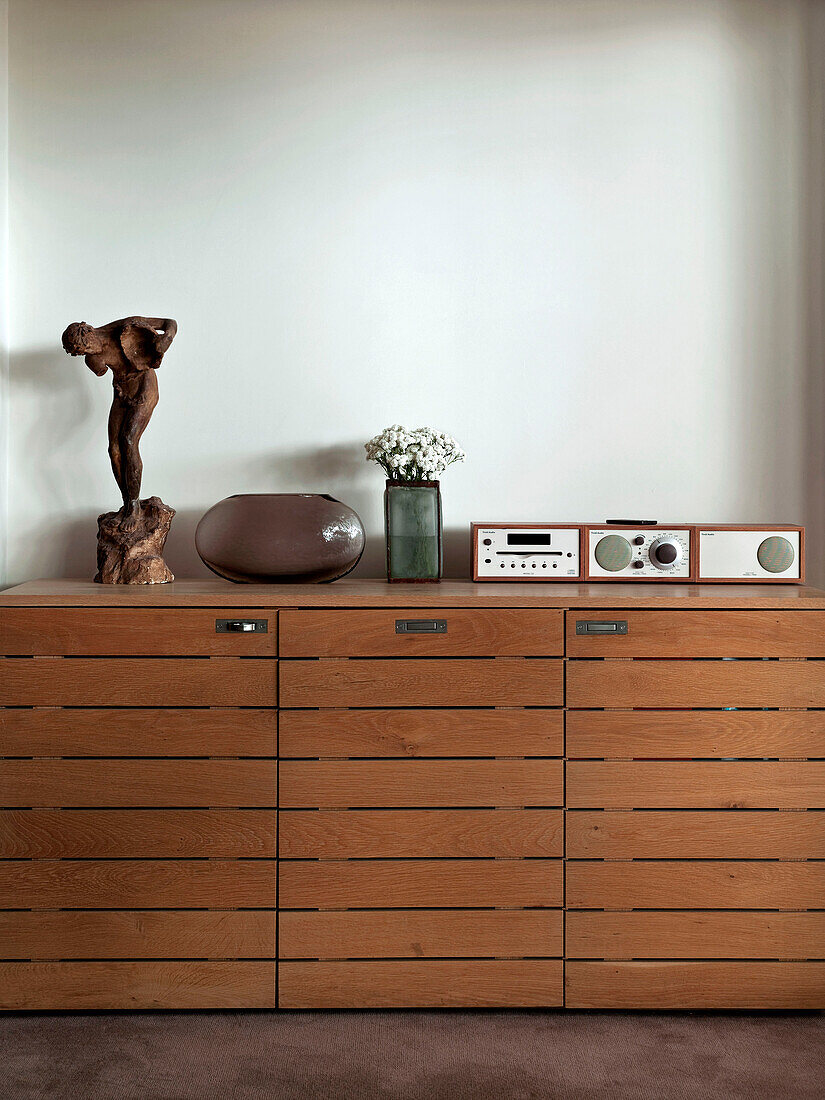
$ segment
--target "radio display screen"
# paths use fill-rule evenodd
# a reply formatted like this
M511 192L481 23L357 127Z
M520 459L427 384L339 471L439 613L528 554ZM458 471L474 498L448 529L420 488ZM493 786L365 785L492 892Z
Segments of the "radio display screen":
M520 533L508 532L507 537L507 545L512 546L549 546L551 543L551 534L546 532Z

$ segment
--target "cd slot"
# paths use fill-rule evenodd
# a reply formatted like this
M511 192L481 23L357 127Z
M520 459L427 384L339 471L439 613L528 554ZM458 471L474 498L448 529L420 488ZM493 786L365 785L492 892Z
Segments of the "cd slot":
M537 556L541 555L548 556L563 556L563 551L543 550L528 550L518 551L496 551L496 556Z

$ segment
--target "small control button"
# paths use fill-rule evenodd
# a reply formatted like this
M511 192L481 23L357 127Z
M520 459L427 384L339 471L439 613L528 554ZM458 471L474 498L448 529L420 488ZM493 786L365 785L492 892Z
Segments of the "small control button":
M634 544L638 546L644 545L645 539L643 535L637 535L633 540Z
M547 563L545 562L542 563L542 568L546 569L547 567Z
M483 545L488 546L492 545L492 540L489 538L485 538L483 541Z
M644 562L641 560L634 560L632 564L633 568L639 569L644 567Z
M485 558L485 564L491 564L491 559L487 558L486 560Z

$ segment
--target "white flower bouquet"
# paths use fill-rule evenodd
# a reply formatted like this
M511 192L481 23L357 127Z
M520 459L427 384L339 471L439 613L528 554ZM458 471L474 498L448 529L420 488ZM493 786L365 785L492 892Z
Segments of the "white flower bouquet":
M365 444L366 460L377 462L384 470L390 480L406 482L427 481L436 479L453 463L464 461L466 455L453 437L426 427L411 430L399 425L393 425L374 437Z

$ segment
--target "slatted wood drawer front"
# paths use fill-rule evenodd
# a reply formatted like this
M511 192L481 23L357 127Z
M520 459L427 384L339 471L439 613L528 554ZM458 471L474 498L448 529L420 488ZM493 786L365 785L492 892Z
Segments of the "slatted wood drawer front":
M180 807L231 806L276 807L276 764L274 760L124 760L98 759L0 760L0 805L7 807L34 806L96 807L175 806Z
M647 860L631 862L568 862L566 868L567 908L622 909L822 909L825 896L825 861L800 862L689 860L662 861Z
M277 724L275 711L266 709L213 708L209 709L161 708L126 709L118 708L75 709L47 708L27 709L0 708L0 757L196 757L205 756L276 757Z
M476 608L471 610L421 609L310 611L281 611L279 624L281 655L287 658L350 657L461 657L558 656L563 653L563 612L554 610L513 610Z
M562 1004L562 961L549 959L509 960L418 960L283 962L278 963L279 983L279 1006L286 1008L408 1007L550 1007Z
M557 760L431 760L377 761L339 760L335 761L282 761L279 770L279 801L282 809L305 807L447 806L561 806L563 802L563 764Z
M623 757L628 758L761 758L768 757L825 758L825 712L800 710L783 711L743 710L695 711L612 710L608 711L569 711L566 716L567 758ZM699 664L697 672L701 675L704 666Z
M561 660L513 658L489 659L394 659L295 660L280 662L280 697L282 707L398 707L561 706L563 702L563 669Z
M822 1009L825 1005L825 962L730 962L591 962L569 961L565 968L565 1005L569 1008L672 1009Z
M335 912L282 912L279 916L279 949L281 958L438 958L517 956L562 956L562 914L560 910L509 910L435 909L397 910L374 910Z
M567 664L567 705L572 708L695 708L699 707L792 708L825 707L825 660L740 661L604 660L574 660Z
M281 858L350 859L485 857L506 859L559 857L563 855L563 813L561 809L505 809L375 810L281 811L279 815L279 854Z
M275 862L271 860L138 860L116 859L112 860L8 860L0 862L0 898L5 909L45 909L74 908L107 909L159 908L275 908L276 882Z
M273 707L277 705L277 662L271 659L222 657L205 658L116 658L0 657L0 706L43 706L200 707Z
M662 912L587 912L568 912L566 919L566 952L568 957L604 959L748 958L825 959L825 912L698 912L684 911Z
M206 961L190 960L148 961L0 962L0 1008L11 1010L73 1010L275 1008L275 962L231 959L227 961Z
M209 911L205 910L147 910L119 911L72 910L56 911L0 911L0 956L9 959L39 959L236 958L275 958L275 914L272 910Z
M282 909L430 908L557 907L562 905L563 891L562 861L538 859L441 859L399 860L387 859L376 861L349 860L345 861L281 860L279 864L279 904Z
M775 811L593 811L573 810L566 814L566 855L571 859L784 859L825 859L825 811L812 811L791 813Z
M319 711L286 710L281 713L279 723L280 758L347 757L478 757L513 756L536 757L562 756L564 752L564 717L561 711L513 708L505 710L459 709L402 710L330 709Z
M651 808L727 808L731 809L825 807L825 761L681 761L571 761L567 763L567 804L571 809L608 806Z
M768 657L772 658L825 657L825 611L706 611L684 610L673 611L623 610L619 612L587 613L568 611L566 628L567 656L574 657L660 658L664 657L729 658ZM577 623L615 617L625 621L628 629L625 634L577 634Z
M95 608L73 609L40 607L32 608L4 607L0 610L0 654L11 656L190 656L273 657L277 655L276 613L265 610L139 609ZM266 625L266 629L246 632L220 632L215 629L218 620L255 620Z
M96 809L82 810L60 809L0 810L0 859L94 859L117 858L140 859L193 858L276 858L277 815L275 810L165 809Z

